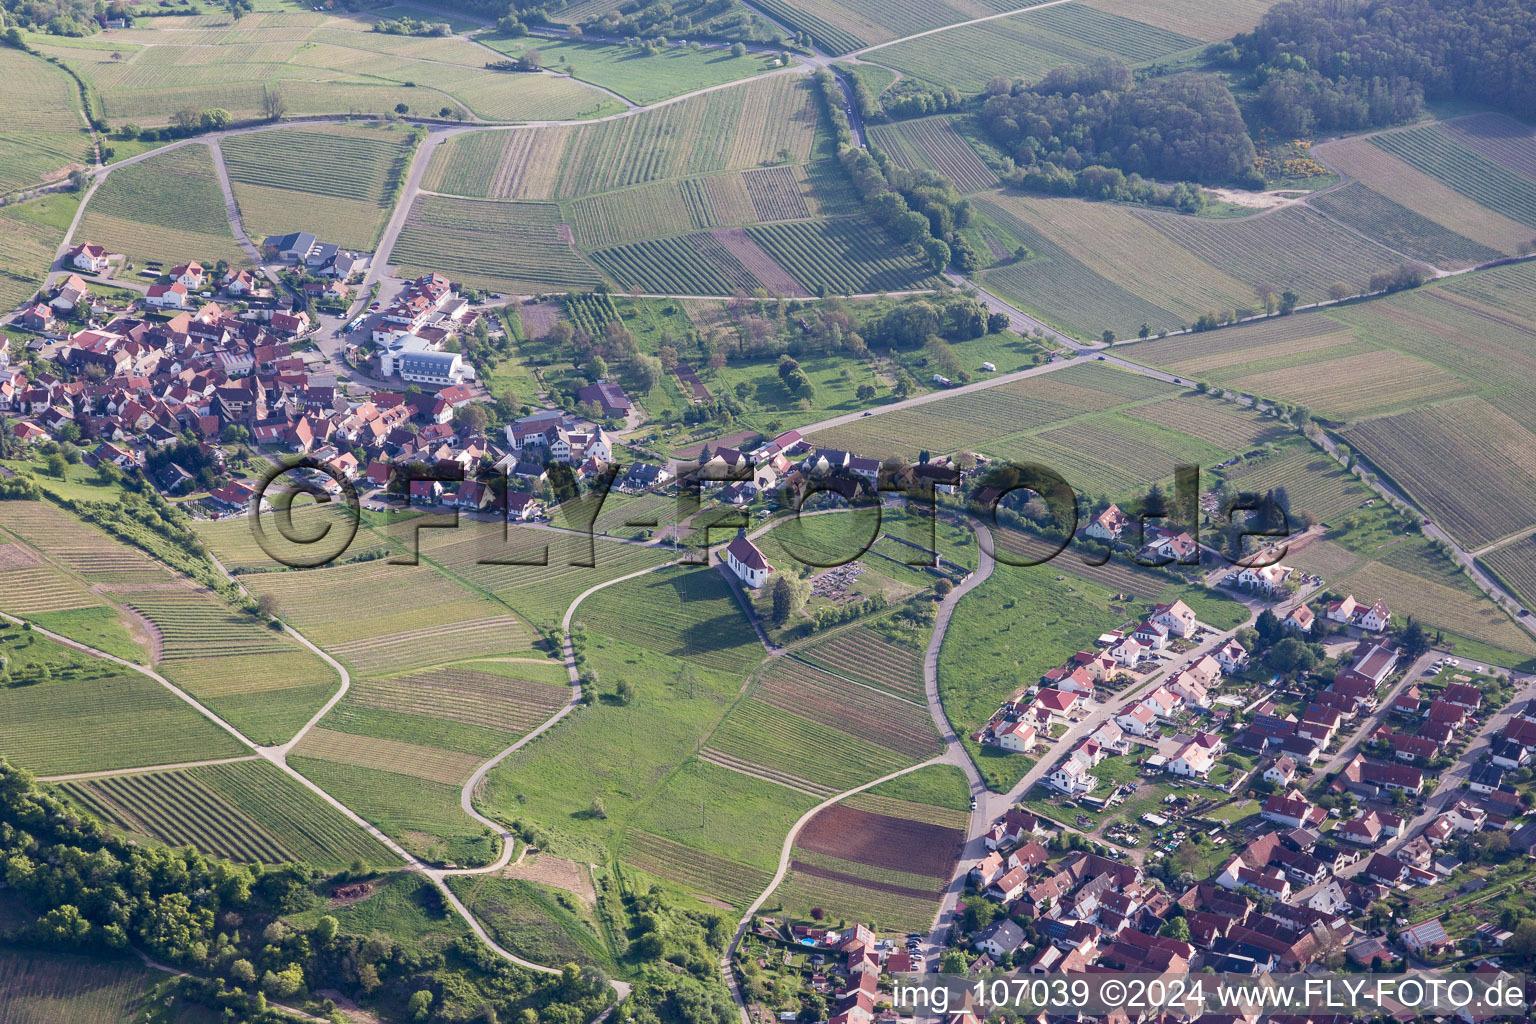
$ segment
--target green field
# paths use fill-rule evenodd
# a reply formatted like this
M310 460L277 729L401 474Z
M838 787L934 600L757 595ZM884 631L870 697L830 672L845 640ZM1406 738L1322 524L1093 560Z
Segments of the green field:
M625 865L639 869L682 886L691 892L708 894L738 908L745 908L766 888L772 877L771 872L762 870L639 830L631 830L626 834L621 856Z
M392 671L444 661L527 650L532 638L526 624L505 607L426 563L416 566L398 565L383 559L297 573L262 573L245 576L245 583L255 594L272 594L286 619L334 656L363 673ZM380 584L391 587L389 606L373 616L357 616L349 601L357 594Z
M1333 459L1309 446L1299 446L1291 450L1235 466L1225 476L1237 489L1262 493L1274 488L1286 488L1293 511L1310 513L1324 523L1330 523L1374 499L1375 494Z
M998 175L987 166L954 127L947 117L935 117L899 122L894 125L871 128L869 134L891 157L904 166L925 167L944 175L963 193L979 191L997 186Z
M778 785L693 758L671 774L635 816L634 825L646 832L771 874L776 867L783 840L791 825L817 801Z
M252 520L248 517L213 521L198 521L192 525L199 537L226 568L237 575L246 570L282 570L285 565L267 551L257 537ZM306 500L293 504L289 529L293 537L303 539L335 533L335 545L351 529L358 526L358 521L340 501L319 505ZM295 559L302 555L313 555L309 545L287 542L274 521L261 520L265 542L282 558ZM345 558L378 553L388 549L384 540L370 530L359 529L345 551Z
M158 261L167 267L195 259L209 266L221 259L237 266L248 262L233 237L223 197L218 184L212 154L203 143L193 142L113 171L93 194L74 238L103 245L111 252L125 253L136 265Z
M701 233L679 237L646 241L595 251L592 259L623 286L655 294L728 296L737 290L748 291L765 286L714 234Z
M434 152L422 186L427 189L483 198L566 199L669 178L688 177L779 162L785 149L794 163L809 159L818 117L810 89L800 76L776 75L625 117L585 126L557 126L507 132L469 133L452 138Z
M45 196L0 208L0 308L9 309L32 297L41 286L79 202L78 196L71 194Z
M591 288L601 278L564 237L567 232L556 204L488 202L423 195L416 199L391 257L411 274L425 273L434 268L452 274L454 279L512 291ZM518 246L508 247L507 238L518 238Z
M334 905L328 902L312 909L285 916L285 920L302 930L312 929L322 916L333 916L345 932L361 935L382 934L413 951L425 955L440 954L457 940L470 934L469 925L447 905L433 883L415 872L406 871L376 879L371 893L362 900Z
M796 651L796 656L824 669L857 679L912 700L923 700L923 685L921 653L887 638L870 626L859 626L852 629L839 631Z
M78 675L0 689L0 746L14 763L44 776L116 769L243 755L249 751L238 740L211 723L161 685L142 676L131 673L119 675Z
M1530 296L1536 268L1519 263L1463 276L1378 300L1207 333L1166 339L1134 347L1139 360L1194 379L1223 384L1236 390L1296 402L1329 419L1341 421L1417 409L1430 402L1477 393L1492 407L1524 424L1536 416L1536 331L1527 325L1534 309Z
M1146 323L1157 329L1179 328L1184 322L1179 316L1084 264L1079 258L991 199L976 199L977 208L1014 245L1022 245L1029 251L1029 258L996 265L984 272L982 281L998 293L1083 336L1096 336L1106 328L1121 334L1133 333L1137 324Z
M846 678L832 670L824 670L790 659L779 658L770 664L751 693L755 699L768 705L849 734L886 749L917 760L939 753L942 747L926 708L921 702L898 698Z
M486 50L470 40L452 37L413 37L373 32L374 16L302 12L256 12L236 23L202 16L144 19L135 28L115 31L112 49L79 46L52 36L33 37L40 51L62 58L90 84L98 114L115 122L123 120L152 125L166 124L179 109L224 108L240 119L261 119L268 96L279 95L288 115L348 113L382 115L403 103L411 114L467 121L468 111L490 122L603 116L621 109L620 103L577 81L552 75L525 75L486 70Z
M484 925L497 943L519 955L539 963L549 964L574 962L613 969L611 955L585 914L578 915L559 901L561 896L575 904L574 898L555 889L522 879L480 875L450 877L449 886Z
M372 865L393 866L399 860L344 816L265 761L250 760L177 771L124 775L63 784L64 791L81 805L124 831L173 846L194 846L203 852L239 861L274 863L300 861L320 867L342 868L358 858Z
M573 714L546 735L509 756L488 775L481 802L485 811L507 820L521 819L536 823L551 834L546 850L581 861L594 862L620 837L642 805L652 799L661 781L689 760L740 690L742 678L589 632L584 649L587 671L597 673L597 701ZM632 684L637 694L627 706L612 697L621 679ZM604 804L604 818L591 813L594 799Z
M1479 548L1533 525L1536 502L1536 435L1515 420L1497 411L1480 398L1470 398L1392 417L1362 422L1343 435L1467 548Z
M755 214L740 175L727 174L703 178L656 182L579 199L570 204L567 215L575 234L576 243L587 248L598 248L650 237L673 235L691 230L753 221Z
M557 624L574 598L592 586L668 560L671 553L659 549L592 541L583 537L512 528L504 541L500 524L462 522L455 531L422 531L422 554L458 579L484 591L534 624Z
M943 815L935 823L964 828L968 813L970 793L965 774L959 767L945 764L926 767L880 784L863 794L850 798L845 802L852 806L871 797L884 798L950 811L957 814Z
M1456 268L1482 263L1501 258L1503 254L1446 228L1389 199L1360 182L1351 182L1342 188L1313 198L1308 205L1333 219L1413 258L1441 267Z
M872 59L913 76L970 93L982 92L992 78L999 75L1011 79L1037 79L1053 68L1067 64L1087 64L1097 59L1112 58L1130 64L1149 62L1199 46L1202 40L1083 4L1071 3L1023 13L880 48Z
M1439 124L1427 124L1399 131L1379 133L1370 137L1370 143L1401 159L1414 168L1473 200L1484 207L1529 227L1536 227L1536 181L1516 173L1470 149L1460 138Z
M152 987L163 977L144 968L134 959L105 960L55 951L33 951L0 947L0 1020L8 1024L113 1024L140 1019L139 1014L153 1006Z
M700 755L715 765L768 779L810 796L825 798L906 766L910 759L755 698L739 703L712 736Z
M114 656L134 663L145 664L148 660L145 642L141 633L131 630L118 609L102 606L98 606L29 614L24 617L40 627Z
M1490 571L1526 606L1536 605L1536 535L1520 539L1480 557L1483 566Z
M479 41L514 58L536 48L544 67L612 91L637 104L647 105L687 92L762 74L771 69L774 58L749 53L737 59L724 49L695 50L679 45L666 46L649 57L637 48L618 43L523 37L512 38L486 34Z
M1070 563L1070 554L1062 559L1062 567L1050 562L1026 568L1000 565L987 581L963 597L940 649L938 665L939 686L947 716L958 734L969 737L988 720L1000 702L1080 650L1091 650L1098 634L1120 626L1150 606L1151 602L1115 603L1114 591L1076 576L1056 579ZM966 740L990 789L1008 789L1022 776L1032 762L1025 756L977 746Z
M372 250L416 145L413 135L402 127L329 126L322 128L283 129L226 136L220 143L244 226L253 241L301 228L342 246Z
M1455 563L1420 535L1404 535L1364 513L1356 517L1357 527L1342 534L1337 542L1313 543L1289 559L1301 569L1323 573L1331 589L1354 594L1361 601L1385 600L1396 618L1411 616L1428 630L1443 631L1459 656L1507 666L1531 666L1536 652L1536 641L1501 608L1486 597Z
M958 22L986 17L1029 5L1028 2L1013 3L1008 0L942 0L932 3L920 3L915 0L770 0L758 5L769 17L809 34L817 45L836 55Z
M714 566L681 566L661 570L603 589L587 599L578 609L577 620L593 631L676 658L712 668L743 673L764 657L763 649L721 574Z
M554 714L571 699L564 667L556 665L513 662L485 662L403 676L357 680L349 693L295 749L312 778L338 778L361 803L352 805L403 844L436 860L455 859L482 863L489 849L474 822L462 814L458 788L474 769Z
M831 912L828 921L866 924L881 933L923 932L931 927L939 905L937 894L932 899L923 899L858 884L851 872L844 872L836 879L815 876L803 871L795 871L790 873L776 891L772 902L781 904L793 913L808 917L812 907Z
M305 755L301 752L289 756L290 765L393 839L414 855L436 863L453 863L470 866L492 862L500 852L497 839L459 809L459 787L408 775Z
M932 287L933 277L917 258L894 245L868 220L861 217L823 221L769 224L747 229L750 238L809 292L860 293L922 289Z
M75 84L63 71L15 48L0 49L0 75L7 82L8 112L0 134L0 194L67 174L69 167L88 163L91 145L80 109L80 98Z
M147 652L142 644L144 630L133 631L118 610L107 605L101 596L46 560L40 553L0 531L0 609L31 621L41 627L130 661L147 663Z
M1268 215L1229 221L1138 211L1134 214L1164 233L1177 244L1250 286L1265 282L1295 290L1305 302L1323 299L1329 284L1341 280L1355 290L1363 290L1372 272L1396 268L1403 260L1381 246L1342 229L1313 212L1301 207L1290 207Z

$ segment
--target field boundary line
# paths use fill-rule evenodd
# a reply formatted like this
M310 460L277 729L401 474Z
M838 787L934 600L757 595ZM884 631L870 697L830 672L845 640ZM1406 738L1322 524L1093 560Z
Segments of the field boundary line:
M838 679L846 683L860 687L894 700L906 703L918 708L927 708L927 704L904 697L864 682L845 676L840 673L809 661L799 653L790 653L789 659Z
M803 814L791 827L782 844L777 871L767 886L741 914L741 919L720 960L721 970L738 1008L743 1024L751 1024L732 964L733 957L755 914L779 886L788 872L795 839L815 815L851 796L920 769L946 763L945 755L940 755L885 775L827 798Z
M33 629L54 640L86 654L124 666L153 678L253 751L256 756L271 762L285 774L340 812L403 862L405 870L417 872L432 882L461 916L476 936L501 957L526 969L548 974L559 974L561 969L536 963L517 956L494 941L484 927L450 889L444 878L457 872L452 869L439 869L430 867L411 854L381 830L286 762L286 752L278 752L277 748L262 748L153 670L142 668L119 658L34 625ZM343 672L343 690L333 697L321 714L342 697L350 679L341 666L295 630L285 625L285 629ZM625 982L613 981L613 986L620 1000L628 994L629 987ZM0 610L0 618L21 627L24 622ZM510 860L510 854L505 844L501 861ZM215 564L228 576L227 570L215 559Z
M261 263L260 254L250 239L243 223L243 217L232 188L232 184L220 141L208 142L208 147L211 151L217 179L223 196L232 234L247 256L258 267Z
M1526 538L1536 533L1536 524L1525 529L1495 541L1478 550L1467 552L1469 556L1476 558L1482 557Z
M931 29L856 50L844 55L839 59L858 58L873 51L923 37L1000 19L1076 1L1077 0L1046 0L1046 2Z
M259 754L250 754L236 757L213 759L112 770L90 772L53 776L39 776L38 781L52 784L133 775L184 770L195 768L263 760Z
M96 657L126 668L148 677L161 685L255 753L260 754L260 748L232 725L214 713L189 694L152 669L138 665L32 623L29 628L56 642L90 656ZM17 626L26 625L23 620L0 610L0 618Z

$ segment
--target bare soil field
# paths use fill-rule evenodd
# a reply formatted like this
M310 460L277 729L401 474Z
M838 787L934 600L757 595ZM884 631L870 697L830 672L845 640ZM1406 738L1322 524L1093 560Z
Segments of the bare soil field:
M947 878L964 840L964 832L939 826L893 818L836 804L818 813L797 837L796 847L836 858L904 872Z

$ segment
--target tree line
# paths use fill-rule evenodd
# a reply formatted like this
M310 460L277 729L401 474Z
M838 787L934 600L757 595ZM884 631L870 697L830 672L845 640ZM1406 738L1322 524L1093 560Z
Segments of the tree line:
M1224 82L1214 75L1188 73L1139 81L1119 62L1106 58L1087 65L1057 67L1036 84L994 80L980 112L983 126L1014 163L1004 171L1010 183L1040 191L1188 207L1199 203L1199 191L1186 185L1169 188L1140 180L1142 176L1166 180L1262 187L1262 178L1255 169L1256 152L1243 117Z
M1285 0L1271 9L1251 33L1241 34L1215 52L1216 58L1250 73L1257 88L1256 114L1282 135L1304 136L1323 131L1353 130L1399 123L1421 115L1425 99L1473 99L1527 118L1536 113L1536 8L1533 0Z

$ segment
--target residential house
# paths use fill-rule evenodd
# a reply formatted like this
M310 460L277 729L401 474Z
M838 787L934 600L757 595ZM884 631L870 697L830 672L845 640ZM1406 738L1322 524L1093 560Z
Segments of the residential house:
M1181 599L1168 604L1157 605L1150 618L1152 622L1165 626L1173 635L1181 638L1191 635L1198 626L1195 614Z
M1233 673L1243 671L1248 665L1250 660L1248 651L1235 639L1230 639L1214 652L1214 658L1224 672Z
M1141 557L1163 563L1175 562L1181 564L1198 564L1199 556L1199 544L1187 533L1177 533L1167 532L1145 544L1141 550Z
M197 290L202 288L205 278L205 271L200 263L194 261L172 268L169 275L174 281L183 285L189 290Z
M1241 586L1271 596L1284 590L1286 582L1296 571L1291 567L1275 564L1263 566L1251 566L1242 568L1238 573L1238 582Z
M1098 780L1088 772L1088 767L1084 761L1073 757L1067 757L1046 776L1046 782L1070 797L1091 792L1096 786Z
M1262 775L1263 780L1284 789L1290 786L1297 774L1297 766L1291 758L1283 754L1274 758L1265 769Z
M1214 758L1209 748L1194 740L1192 740L1182 746L1167 763L1166 770L1174 774L1187 777L1206 778L1214 766Z
M1477 687L1469 683L1461 682L1453 682L1447 686L1441 695L1440 699L1474 713L1481 707L1482 693Z
M1298 791L1293 789L1285 792L1273 794L1267 799L1260 816L1266 820L1294 828L1321 825L1328 815L1325 809L1312 804Z
M1503 782L1505 770L1494 763L1475 765L1468 780L1468 787L1472 792L1482 794L1490 794L1499 789Z
M1112 644L1106 653L1120 666L1126 668L1134 668L1139 665L1145 654L1145 647L1134 637L1125 637Z
M1390 625L1391 615L1390 611L1383 601L1378 600L1368 608L1357 611L1354 617L1355 624L1364 630L1377 632L1385 630Z
M1147 621L1142 623L1133 631L1132 636L1135 640L1149 650L1163 650L1167 645L1170 633L1168 627L1156 622Z
M21 326L27 329L40 332L47 331L54 320L54 310L50 305L43 303L35 303L16 316L16 322Z
M75 268L95 274L100 274L105 272L111 267L107 252L102 246L91 243L81 243L76 245L68 251L67 255L71 263Z
M1440 919L1433 919L1404 929L1399 934L1399 940L1408 951L1417 955L1425 955L1436 956L1454 947Z
M1004 749L1017 752L1030 753L1036 745L1037 735L1034 727L1021 721L1006 724L993 731L997 745Z
M1064 722L1070 719L1072 712L1077 709L1082 699L1079 694L1056 689L1043 689L1036 695L1035 703L1049 712L1051 720Z
M58 286L48 305L62 312L67 312L74 309L81 302L89 299L89 290L85 281L77 275L71 274L63 283Z
M1107 509L1093 517L1084 531L1085 535L1109 542L1119 539L1132 522L1132 518L1112 503Z
M1407 878L1410 869L1409 865L1400 860L1378 853L1373 855L1363 872L1364 876L1370 880L1391 888L1398 886Z
M188 308L188 292L186 286L177 281L167 285L152 285L147 291L145 301L148 305L163 309L183 309Z
M1145 736L1156 729L1156 712L1143 701L1125 706L1114 718L1115 723L1126 733L1140 737Z
M1024 933L1018 924L1008 918L1003 918L988 925L978 931L973 939L973 947L996 957L1014 953L1024 942Z
M1178 711L1182 704L1181 698L1165 686L1160 685L1144 698L1143 702L1153 709L1160 718L1170 718Z
M1296 606L1282 621L1283 628L1289 632L1301 635L1309 635L1316 617L1310 607L1303 603Z

